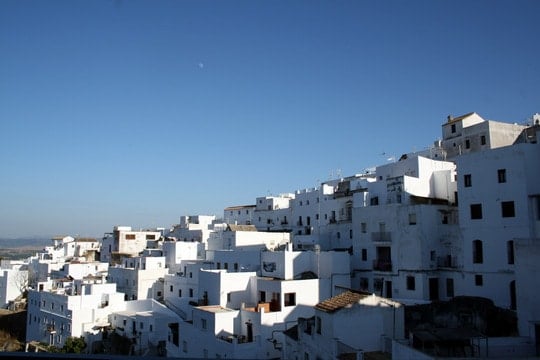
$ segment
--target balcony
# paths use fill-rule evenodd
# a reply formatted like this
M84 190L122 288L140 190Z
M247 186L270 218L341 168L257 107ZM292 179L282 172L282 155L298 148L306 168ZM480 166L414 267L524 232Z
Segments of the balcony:
M377 260L373 260L373 270L380 271L392 271L392 264L391 260L383 259L375 259Z
M437 267L442 268L457 268L457 258L450 255L446 255L448 256L443 256L437 257Z
M373 232L372 231L371 236L372 241L379 242L391 242L391 232Z

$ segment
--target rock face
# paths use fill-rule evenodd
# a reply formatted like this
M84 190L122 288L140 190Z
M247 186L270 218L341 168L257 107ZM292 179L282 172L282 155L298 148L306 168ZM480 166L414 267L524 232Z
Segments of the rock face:
M26 321L27 311L20 311L14 312L2 309L0 312L0 351L17 351L22 349L25 340L26 326Z

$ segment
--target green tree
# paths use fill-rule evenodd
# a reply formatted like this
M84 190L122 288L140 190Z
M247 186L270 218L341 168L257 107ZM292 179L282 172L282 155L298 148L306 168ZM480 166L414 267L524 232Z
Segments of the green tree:
M68 337L65 342L63 349L62 347L62 352L69 353L80 353L86 348L86 344L83 338L81 337Z

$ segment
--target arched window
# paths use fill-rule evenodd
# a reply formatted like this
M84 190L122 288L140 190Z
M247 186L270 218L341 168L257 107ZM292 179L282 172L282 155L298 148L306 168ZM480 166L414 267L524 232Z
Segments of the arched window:
M479 264L483 263L483 245L481 240L474 240L473 243L473 250L472 248L473 254L473 263L475 263Z

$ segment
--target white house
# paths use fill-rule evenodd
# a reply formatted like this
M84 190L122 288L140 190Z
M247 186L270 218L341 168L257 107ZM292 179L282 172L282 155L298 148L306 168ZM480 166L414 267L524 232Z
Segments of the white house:
M319 303L315 307L315 313L313 317L299 319L298 325L286 332L286 335L282 359L314 359L318 358L331 359L363 359L363 352L380 351L391 352L391 343L393 339L404 339L405 323L404 306L398 302L376 296L372 294L347 291Z
M28 270L18 269L2 269L0 272L0 307L4 308L8 305L10 301L14 300L21 295L26 288L28 284Z
M163 281L164 275L168 273L165 262L165 257L161 256L139 256L137 257L124 257L121 263L109 268L108 277L108 282L116 284L118 291L125 293L125 300L139 300L150 299L163 300Z
M177 314L172 311L162 304L153 299L125 301L125 309L111 313L108 317L111 328L114 332L131 340L132 344L131 354L140 356L153 355L166 355L166 343L171 332L177 336L180 319Z
M130 226L115 226L112 233L106 233L102 240L101 253L100 252L101 261L111 263L120 261L123 256L138 256L149 244L153 244L160 239L162 234L161 231L134 231Z
M63 346L67 337L84 337L90 350L93 342L99 339L102 329L108 325L108 315L114 311L122 310L125 306L124 295L116 291L116 284L106 284L104 278L88 277L82 280L59 279L39 284L39 290L30 290L28 294L28 310L26 332L26 341L38 341L59 347Z

